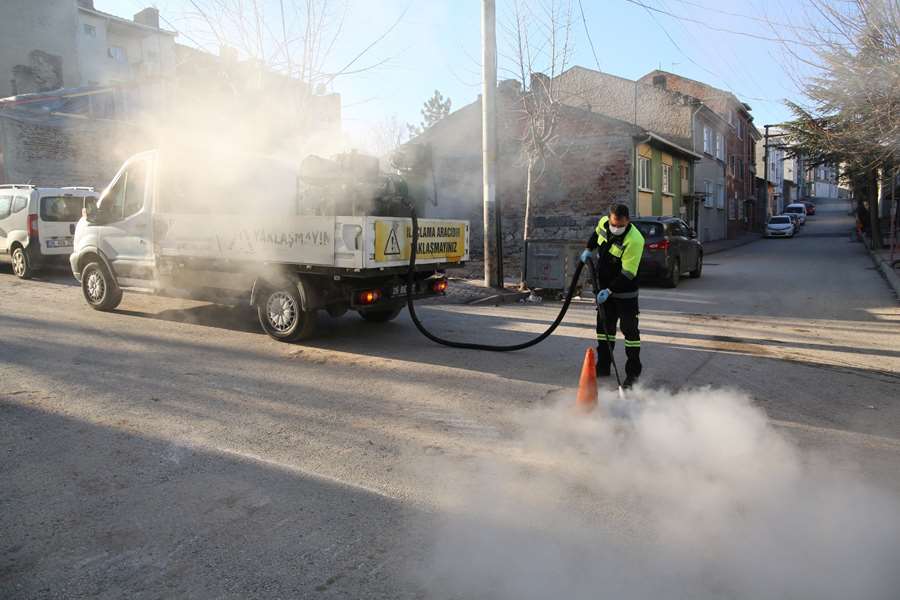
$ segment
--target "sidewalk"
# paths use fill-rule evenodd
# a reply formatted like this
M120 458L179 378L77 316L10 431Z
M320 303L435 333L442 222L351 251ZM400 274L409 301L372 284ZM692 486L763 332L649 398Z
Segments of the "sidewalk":
M744 232L734 239L719 240L703 243L703 248L704 256L706 256L734 248L740 246L762 239L762 237L759 233L751 232Z
M878 250L871 249L870 239L864 237L864 244L871 257L876 268L881 272L888 284L893 290L899 301L900 299L900 262L896 268L892 268L890 257L890 248L886 248ZM895 261L900 260L900 250L894 256Z

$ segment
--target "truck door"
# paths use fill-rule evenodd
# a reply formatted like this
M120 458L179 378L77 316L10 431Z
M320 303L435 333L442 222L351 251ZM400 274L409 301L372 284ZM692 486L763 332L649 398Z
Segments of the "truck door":
M147 157L129 162L106 192L101 200L98 208L103 223L99 232L99 241L100 249L111 263L118 277L149 280L154 276L151 234L150 185L149 187L151 162Z
M4 253L8 252L8 239L9 232L12 228L11 220L12 192L0 191L0 252Z

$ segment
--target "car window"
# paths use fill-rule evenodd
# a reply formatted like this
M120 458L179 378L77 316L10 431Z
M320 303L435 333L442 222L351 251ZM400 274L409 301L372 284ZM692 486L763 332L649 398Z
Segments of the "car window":
M84 206L84 198L77 196L47 196L40 199L40 216L43 221L54 222L75 222L79 220Z
M28 196L16 196L13 201L11 211L12 213L16 213L22 210L27 206L28 202Z
M633 224L641 233L645 238L650 237L656 237L662 235L662 227L660 223L638 222L633 222Z
M686 237L688 232L684 229L679 222L670 222L671 236L677 236Z
M10 214L10 210L12 199L11 194L2 194L0 197L0 219L6 219Z
M143 208L147 177L147 163L144 161L140 161L128 167L126 173L127 179L126 184L123 219L135 214Z
M107 190L100 202L98 206L101 212L113 222L120 220L122 218L125 198L125 188L127 176L127 172L123 172L120 177L116 180L112 187Z

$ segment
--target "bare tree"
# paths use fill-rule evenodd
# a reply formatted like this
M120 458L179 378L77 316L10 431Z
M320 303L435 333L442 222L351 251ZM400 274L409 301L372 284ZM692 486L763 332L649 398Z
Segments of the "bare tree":
M523 239L526 243L530 237L533 200L535 184L543 175L549 157L560 153L561 146L557 128L561 103L556 76L566 70L574 50L572 37L573 5L571 0L515 0L513 4L513 21L505 26L506 42L504 57L513 67L506 70L519 82L522 91L516 111L518 117L522 157L526 166L526 181L523 232ZM526 251L522 274L524 281L527 257Z
M796 141L795 152L810 158L811 165L830 163L844 165L844 177L850 181L858 198L867 200L873 246L881 246L877 184L880 172L892 171L900 160L900 0L855 0L840 3L824 0L810 0L824 26L812 24L804 29L804 34L811 42L814 59L795 57L814 69L815 74L800 82L809 106L788 102L797 119L787 126Z
M385 160L407 140L407 126L399 120L398 116L395 114L383 119L372 128L367 145L369 150L376 156Z
M185 15L191 27L201 30L195 35L211 37L221 48L230 47L236 49L241 56L266 68L306 83L311 90L326 86L339 77L371 70L387 62L390 58L364 61L375 46L386 38L399 24L405 14L404 10L391 25L368 41L350 58L332 66L335 48L342 38L350 0L278 0L273 11L273 3L262 0L189 0L192 10Z

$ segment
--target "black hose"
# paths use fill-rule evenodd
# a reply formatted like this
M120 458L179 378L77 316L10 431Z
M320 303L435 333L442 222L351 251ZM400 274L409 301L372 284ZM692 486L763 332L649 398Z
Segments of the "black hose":
M413 296L415 285L414 277L418 238L418 222L415 207L409 202L410 215L412 220L412 242L407 279L407 306L411 317L418 330L426 337L434 342L448 347L477 350L501 352L521 350L535 345L541 342L552 334L562 321L569 307L579 280L584 264L579 261L574 273L561 310L549 328L535 338L522 343L504 346L453 341L442 338L428 331L419 319L414 307Z

